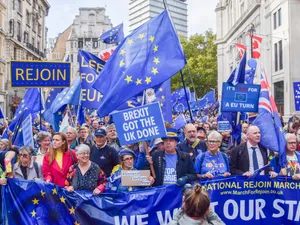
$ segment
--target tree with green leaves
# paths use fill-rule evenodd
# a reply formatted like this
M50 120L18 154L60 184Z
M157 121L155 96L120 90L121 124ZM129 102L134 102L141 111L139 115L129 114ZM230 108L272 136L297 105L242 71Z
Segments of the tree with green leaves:
M182 70L186 87L190 87L191 92L193 92L191 77L195 86L197 97L200 98L206 93L212 89L215 89L217 92L217 47L214 42L216 38L216 36L211 29L200 35L198 34L192 35L189 39L181 38L181 42L185 55L187 59L187 64L183 70ZM181 80L180 73L178 73L171 78L172 91L184 87Z

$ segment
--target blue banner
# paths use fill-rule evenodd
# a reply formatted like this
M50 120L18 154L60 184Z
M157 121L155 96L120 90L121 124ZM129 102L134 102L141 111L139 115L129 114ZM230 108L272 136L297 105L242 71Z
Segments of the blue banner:
M221 112L257 112L258 110L258 103L260 91L260 85L247 84L243 84L239 83L234 86L228 83L224 82L223 85L222 91Z
M2 195L5 202L8 224L11 225L18 225L22 224L31 225L39 224L48 225L72 225L77 224L92 225L97 224L110 225L141 225L145 224L152 225L164 225L169 223L182 204L181 187L174 185L165 186L154 188L148 188L138 191L126 193L103 193L97 197L93 196L91 192L85 191L76 191L72 193L67 192L66 189L42 182L38 181L28 181L17 179L8 179L8 184L3 187ZM211 180L201 182L210 195L211 199L211 207L226 224L261 225L291 225L300 223L300 181L291 181L291 178L281 177L272 179L267 176L258 176L250 178L239 176L234 176L226 178L215 178Z
M230 121L220 121L216 122L218 123L218 131L220 132L225 131L229 131L231 130L231 126L229 122Z
M122 145L133 143L137 143L137 142L145 140L149 140L162 137L166 135L166 132L163 118L160 106L158 102L154 102L156 103L149 104L142 106L113 113L112 116L118 133L118 137L121 144Z
M11 87L70 87L71 83L72 71L70 62L48 62L40 61L42 62L34 61L11 61Z
M78 61L80 66L79 71L80 69L80 75L82 80L81 83L81 101L82 107L93 109L97 109L99 107L100 101L102 97L101 93L92 87L92 86L94 82L98 77L101 71L105 64L105 62L100 59L96 56L90 53L83 50L79 50L78 53Z
M295 82L293 83L294 91L294 95L295 107L295 111L300 111L300 82Z

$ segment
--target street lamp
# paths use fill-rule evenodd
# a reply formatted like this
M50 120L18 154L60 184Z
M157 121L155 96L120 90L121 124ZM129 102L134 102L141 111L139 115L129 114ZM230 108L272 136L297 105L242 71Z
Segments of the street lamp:
M248 31L249 35L250 35L250 39L251 53L251 58L253 58L253 46L252 42L253 40L253 36L254 32L256 32L255 28L253 27L255 27L253 23L251 23L250 28Z

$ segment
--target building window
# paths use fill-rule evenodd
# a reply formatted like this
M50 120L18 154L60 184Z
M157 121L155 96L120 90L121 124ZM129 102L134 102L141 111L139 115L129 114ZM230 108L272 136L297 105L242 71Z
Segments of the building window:
M26 21L27 25L30 25L30 14L28 10L26 10Z
M71 62L73 62L73 54L71 54Z
M32 18L32 28L35 32L36 26L36 19L33 13Z
M244 2L240 5L241 17L243 15L244 11Z
M93 39L93 48L98 48L98 39Z
M281 8L278 10L278 27L282 25L282 21Z
M37 45L37 49L40 50L40 42L38 40Z
M282 41L283 40L279 41L278 46L279 50L278 48L279 52L279 70L282 70L283 68L283 50Z
M284 81L278 81L280 82L275 82L274 85L274 99L278 110L281 114L282 116L284 113L284 85Z
M73 47L73 42L71 42L70 44L71 50Z
M277 13L276 11L273 15L273 29L275 30L277 27Z
M17 60L17 48L14 48L14 60Z
M41 24L38 24L38 35L41 36L42 32Z
M33 7L35 10L36 6L36 0L33 0Z
M275 72L278 71L278 45L276 42L274 45L274 58Z
M9 30L10 34L14 35L14 21L12 18L9 23L9 27L10 29Z
M83 39L81 37L78 41L78 47L79 49L83 48Z
M28 43L29 41L29 34L26 32L24 32L24 43Z
M14 3L15 1L14 9L21 13L22 11L21 4L21 0L15 0Z
M21 41L21 24L18 20L17 25L17 39L20 43Z
M32 46L35 47L35 39L36 38L32 37Z
M60 54L58 53L56 53L56 58L57 60L60 59Z

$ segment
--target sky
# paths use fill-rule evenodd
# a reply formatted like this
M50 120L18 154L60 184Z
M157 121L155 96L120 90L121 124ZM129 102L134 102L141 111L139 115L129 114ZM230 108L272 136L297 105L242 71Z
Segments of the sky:
M108 15L112 22L113 26L115 26L123 22L124 24L124 31L126 35L128 32L128 28L129 24L128 19L128 10L129 0L47 0L51 6L48 16L46 19L46 25L48 28L48 38L52 38L57 37L58 33L62 33L67 27L73 23L74 16L79 14L79 7L106 7L106 15ZM218 0L187 0L188 6L188 35L197 34L195 33L202 34L207 30L211 28L215 31L216 23L216 17L215 10Z

